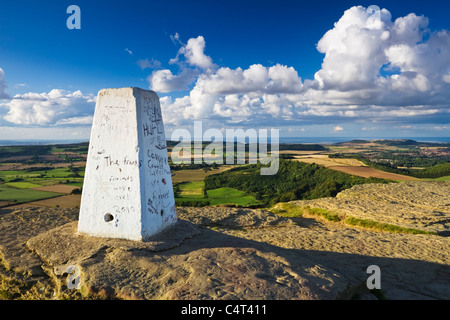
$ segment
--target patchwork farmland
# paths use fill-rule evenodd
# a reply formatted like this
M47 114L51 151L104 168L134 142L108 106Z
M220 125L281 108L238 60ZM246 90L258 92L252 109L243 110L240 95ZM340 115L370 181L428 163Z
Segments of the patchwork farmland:
M79 207L88 147L88 142L79 144L0 147L0 208L23 206L32 206L74 208ZM450 162L449 144L440 145L419 143L412 141L395 140L365 141L357 140L345 143L322 145L280 144L280 157L294 161L312 164L359 177L386 179L399 182L417 180L422 180L409 174L407 170L426 171L436 164L441 164L440 173L432 178L438 180L448 180L450 176L441 165ZM224 173L238 165L224 165L188 164L175 165L171 163L172 177L177 205L200 206L230 205L245 206L258 206L260 197L235 188L220 186L215 189L205 190L205 179L212 175ZM175 144L168 141L169 153ZM391 161L386 166L382 161Z

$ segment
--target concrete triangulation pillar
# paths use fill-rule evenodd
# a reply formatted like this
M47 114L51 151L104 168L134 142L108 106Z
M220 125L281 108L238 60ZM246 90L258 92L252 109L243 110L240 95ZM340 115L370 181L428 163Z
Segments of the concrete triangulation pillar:
M78 231L93 236L139 240L144 240L177 221L170 166L159 99L155 92L136 88L122 88L120 89L103 89L98 94L92 128L85 174L79 218Z

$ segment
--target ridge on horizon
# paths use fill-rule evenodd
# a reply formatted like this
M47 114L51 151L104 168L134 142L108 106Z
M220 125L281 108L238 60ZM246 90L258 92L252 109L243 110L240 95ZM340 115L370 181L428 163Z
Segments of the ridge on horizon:
M366 138L340 137L279 137L279 144L328 144L345 143L357 141L408 141L422 143L450 143L450 137L419 137L397 138L399 137L391 138L372 138L374 137ZM27 145L46 144L44 145L59 144L73 144L89 142L89 139L62 139L58 140L42 139L14 139L10 140L6 139L4 140L0 140L0 146ZM167 141L172 141L171 139L167 139ZM210 142L209 140L204 142Z

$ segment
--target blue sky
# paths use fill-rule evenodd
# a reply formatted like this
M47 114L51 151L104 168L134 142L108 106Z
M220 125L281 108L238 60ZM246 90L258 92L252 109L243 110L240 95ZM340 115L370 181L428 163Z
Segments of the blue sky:
M449 5L443 1L137 1L8 1L0 2L0 139L88 139L96 95L101 88L136 86L155 90L160 97L168 138L175 127L190 128L195 120L201 120L214 128L279 128L281 136L318 137L322 136L369 137L389 138L427 136L450 136L450 117L448 101L450 94L450 40ZM68 30L66 8L73 3L81 8L81 30ZM378 25L366 11L371 4L381 8Z

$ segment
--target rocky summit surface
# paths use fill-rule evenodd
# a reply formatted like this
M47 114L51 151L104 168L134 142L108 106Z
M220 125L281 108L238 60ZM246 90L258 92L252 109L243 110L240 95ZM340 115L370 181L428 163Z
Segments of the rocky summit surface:
M355 186L333 198L291 203L295 205L323 208L345 215L398 224L422 230L435 231L435 234L415 234L375 231L338 222L332 222L305 215L293 218L283 217L265 210L219 207L193 208L177 208L178 222L146 242L91 237L77 232L78 210L33 208L0 211L0 299L91 299L106 298L129 299L273 299L281 300L302 299L326 300L335 299L450 299L450 238L447 233L450 216L450 184L434 182L409 182L399 184ZM380 267L381 290L371 292L367 287L368 267L373 265Z
M399 184L394 183L384 184L371 184L357 185L340 193L334 198L324 198L312 200L290 202L299 206L307 206L326 209L335 212L343 216L350 216L361 219L375 220L380 223L389 223L405 228L412 228L424 231L437 233L444 236L450 235L450 181L410 181Z

